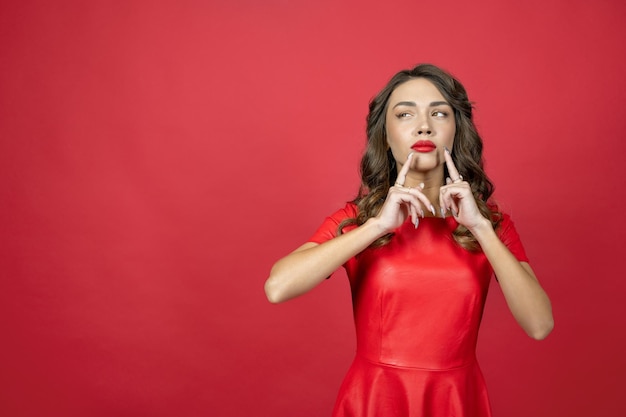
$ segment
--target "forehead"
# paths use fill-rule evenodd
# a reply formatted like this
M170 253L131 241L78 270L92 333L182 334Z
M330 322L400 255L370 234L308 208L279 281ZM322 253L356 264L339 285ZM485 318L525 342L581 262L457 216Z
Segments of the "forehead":
M407 81L397 86L392 93L389 99L389 103L392 107L394 103L401 101L413 101L417 103L429 103L435 101L447 101L434 84L430 81L424 78L416 78Z

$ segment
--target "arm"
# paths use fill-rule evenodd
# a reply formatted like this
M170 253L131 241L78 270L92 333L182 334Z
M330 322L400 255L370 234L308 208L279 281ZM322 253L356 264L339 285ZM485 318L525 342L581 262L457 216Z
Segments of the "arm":
M309 291L322 282L349 259L364 250L374 241L386 233L380 227L376 219L372 218L358 228L320 244L308 242L275 263L265 284L265 292L270 302L275 303L283 302L303 294Z
M480 244L482 249L492 266L510 310L518 323L529 336L537 340L541 340L548 336L554 325L550 300L538 281L529 264L525 262L519 262L501 241L496 234L488 220L484 219L480 225L470 230Z
M423 213L421 205L432 206L427 197L418 189L395 186L390 188L385 202L378 216L369 219L362 225L346 233L320 244L308 242L274 264L265 285L265 293L270 302L279 303L306 293L322 282L337 269L351 258L367 248L372 242L396 229L411 215L413 219L413 224L417 224L418 213ZM398 182L404 183L410 164L406 163L398 174Z
M449 178L446 186L442 187L440 193L440 205L445 210L450 209L458 222L467 227L477 240L490 263L497 277L510 310L518 323L530 337L539 340L544 339L552 331L554 324L550 300L536 278L530 266L525 262L519 262L498 237L489 220L482 216L477 207L469 184L462 180L453 162L449 152L445 152L445 157L448 170L454 181Z

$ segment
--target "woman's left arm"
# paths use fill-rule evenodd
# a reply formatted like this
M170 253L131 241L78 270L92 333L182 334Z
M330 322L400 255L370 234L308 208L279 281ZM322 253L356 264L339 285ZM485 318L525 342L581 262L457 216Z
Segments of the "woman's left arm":
M497 278L510 310L518 323L529 336L537 340L542 340L552 331L554 324L550 300L538 281L532 269L528 263L518 261L499 238L488 220L485 220L470 230L477 240L490 263Z
M447 184L440 189L440 205L444 212L450 210L458 222L466 227L477 240L490 263L499 282L507 303L514 317L527 334L531 337L538 340L544 339L552 331L554 324L550 300L538 281L533 271L528 263L518 261L501 240L492 226L491 222L480 213L477 206L469 184L459 174L448 150L446 149L445 158L450 176L447 180Z

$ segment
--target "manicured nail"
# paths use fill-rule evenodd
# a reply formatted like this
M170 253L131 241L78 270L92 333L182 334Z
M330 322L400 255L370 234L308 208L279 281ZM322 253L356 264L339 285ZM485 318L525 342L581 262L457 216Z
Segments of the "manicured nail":
M452 208L450 209L454 217L458 217L458 215L456 211Z
M445 218L445 210L442 206L440 209L440 210L442 218Z
M420 214L423 219L425 216L425 215L424 211L420 208Z
M419 184L419 187L422 189L424 189L425 185L423 182Z
M449 155L450 154L450 150L445 146L444 145L445 153L446 151Z
M433 205L430 205L430 210L432 213L434 217L436 214L435 209Z
M419 218L415 218L414 223L414 227L416 230L419 224Z
M407 158L407 160L411 159L413 154L413 152L409 153L409 154Z

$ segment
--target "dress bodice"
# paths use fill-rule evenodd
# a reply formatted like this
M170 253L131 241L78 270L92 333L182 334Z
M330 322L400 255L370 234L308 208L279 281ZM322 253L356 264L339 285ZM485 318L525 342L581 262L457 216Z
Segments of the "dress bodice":
M409 220L398 228L390 242L385 246L364 251L345 265L351 284L357 339L357 352L369 360L392 365L430 369L449 369L463 366L474 360L479 325L492 271L487 259L482 252L471 252L462 248L452 239L451 231L457 227L456 220L449 218L423 218L416 230Z

